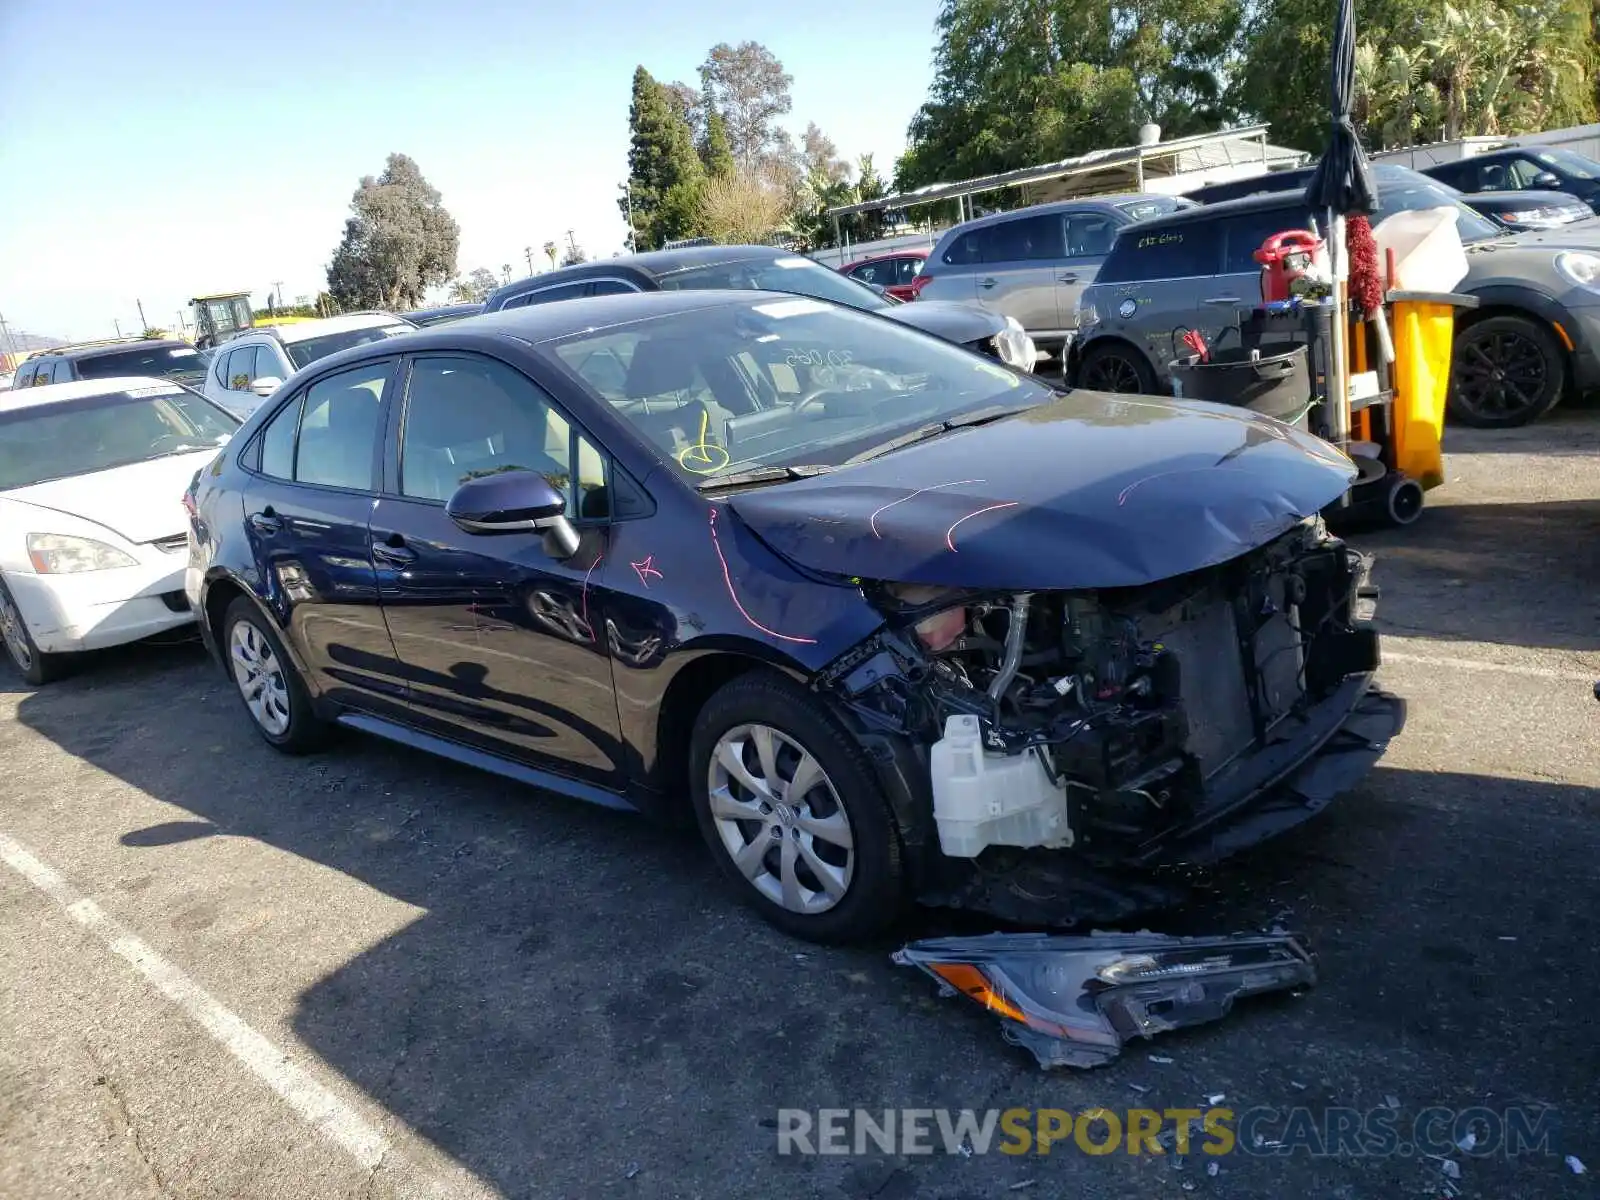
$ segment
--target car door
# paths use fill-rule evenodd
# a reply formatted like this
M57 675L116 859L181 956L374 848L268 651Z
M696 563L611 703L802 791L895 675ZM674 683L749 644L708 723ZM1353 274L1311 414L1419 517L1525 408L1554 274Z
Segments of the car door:
M1203 218L1143 232L1137 225L1122 231L1093 291L1100 322L1090 336L1115 335L1142 349L1158 381L1165 378L1168 364L1182 353L1181 332L1200 326L1223 309L1202 303L1212 293L1226 294L1217 274L1222 260L1214 222Z
M1076 329L1078 307L1083 292L1095 279L1114 242L1119 226L1117 219L1108 213L1093 209L1067 211L1062 214L1065 240L1064 256L1056 267L1056 302L1061 328Z
M1065 254L1064 225L1060 212L1019 217L985 227L984 260L977 277L977 300L980 306L1000 315L1013 317L1031 333L1046 333L1062 329L1057 293Z
M406 689L381 610L369 536L385 412L399 360L386 357L319 378L275 411L243 459L251 475L244 490L245 533L253 549L260 582L316 690L347 706L403 716Z
M613 683L595 592L603 573L608 464L596 446L533 379L498 359L452 351L409 359L404 404L393 421L384 496L374 513L371 542L384 614L409 685L414 720L432 732L546 769L608 785L620 784L622 766ZM539 533L466 533L446 514L445 503L460 484L481 474L523 468L540 472L568 497L568 514L582 532L578 555L555 559Z
M1261 265L1253 255L1274 234L1309 227L1311 213L1296 204L1230 215L1216 222L1211 228L1221 247L1222 263L1219 273L1199 298L1203 310L1194 325L1212 346L1238 346L1238 323L1240 309L1252 309L1262 303Z

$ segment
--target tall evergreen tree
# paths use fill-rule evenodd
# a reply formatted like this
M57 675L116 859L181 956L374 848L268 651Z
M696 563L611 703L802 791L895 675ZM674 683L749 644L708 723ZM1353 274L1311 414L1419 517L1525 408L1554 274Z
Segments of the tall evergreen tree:
M693 135L680 107L666 89L640 65L634 74L630 120L629 178L636 248L642 249L658 248L666 241L695 235L698 222L699 202L705 174L695 149ZM619 199L619 207L626 215L630 198Z
M725 121L715 108L708 108L706 119L706 134L701 151L702 162L708 177L725 178L733 173L735 165Z

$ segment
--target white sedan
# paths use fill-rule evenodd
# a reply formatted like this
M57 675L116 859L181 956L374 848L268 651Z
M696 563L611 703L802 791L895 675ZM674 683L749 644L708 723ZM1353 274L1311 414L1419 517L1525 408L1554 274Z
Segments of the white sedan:
M129 377L76 382L0 393L0 639L12 661L30 683L41 684L61 674L75 653L135 641L191 623L194 619L184 591L188 523L181 499L196 472L210 462L240 424L237 419L196 392L165 380Z

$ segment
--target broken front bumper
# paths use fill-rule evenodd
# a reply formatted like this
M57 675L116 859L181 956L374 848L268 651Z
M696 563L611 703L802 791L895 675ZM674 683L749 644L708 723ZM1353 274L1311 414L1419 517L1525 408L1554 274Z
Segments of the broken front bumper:
M1187 821L1142 844L1133 856L1115 863L1093 863L1070 852L995 847L970 863L943 857L919 896L925 904L981 911L1001 919L1064 928L1086 923L1124 920L1146 911L1183 902L1188 888L1157 868L1208 865L1279 835L1314 816L1369 773L1405 724L1405 701L1372 685L1370 674L1353 677L1302 717L1280 723L1270 744L1241 762L1207 805Z

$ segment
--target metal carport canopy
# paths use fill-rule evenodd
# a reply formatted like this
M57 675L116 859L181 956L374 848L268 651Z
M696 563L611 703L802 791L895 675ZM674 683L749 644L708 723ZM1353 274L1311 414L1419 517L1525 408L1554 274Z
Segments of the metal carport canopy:
M1125 173L1135 190L1142 190L1146 173L1168 175L1183 173L1176 169L1162 169L1162 159L1176 159L1184 153L1232 142L1251 142L1258 148L1251 158L1264 163L1273 161L1271 151L1284 152L1266 144L1267 124L1258 124L1142 145L1112 148L1053 162L953 183L936 184L882 198L827 209L825 214L833 218L876 210L899 209L1070 176L1116 171ZM1228 165L1253 160L1249 158L1231 159L1229 163L1203 165Z

